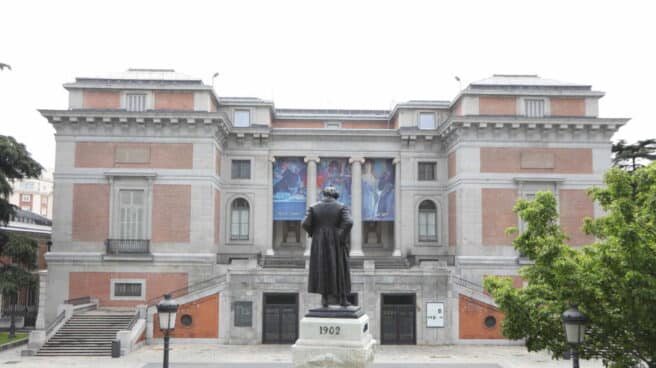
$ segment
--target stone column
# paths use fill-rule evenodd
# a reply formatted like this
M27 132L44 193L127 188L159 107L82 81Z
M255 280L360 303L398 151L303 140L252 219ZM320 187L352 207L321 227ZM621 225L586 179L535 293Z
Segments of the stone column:
M304 158L304 162L307 163L307 168L306 173L307 177L306 200L307 198L306 207L314 204L317 200L317 189L316 191L317 183L317 164L320 160L319 157L313 156L308 156ZM304 255L309 257L311 248L311 238L306 235L306 242Z
M398 256L399 258L402 254L401 247L401 203L401 162L400 158L395 158L393 162L395 169L395 199L394 201L395 205L394 228L394 245L393 256Z
M366 161L361 157L351 157L348 162L352 164L352 172L351 170L352 177L351 192L352 206L352 215L354 223L351 233L351 249L350 256L363 256L362 245L362 182L361 178L362 164Z
M268 194L268 198L269 214L268 218L269 222L267 229L267 233L268 233L266 238L267 242L266 244L265 255L270 256L274 256L273 241L273 231L274 227L273 210L273 165L275 162L275 156L270 156L268 160L268 179L264 182L269 183Z
M39 280L39 295L37 316L35 324L35 329L40 330L45 330L46 326L45 316L46 312L47 292L48 270L38 270Z

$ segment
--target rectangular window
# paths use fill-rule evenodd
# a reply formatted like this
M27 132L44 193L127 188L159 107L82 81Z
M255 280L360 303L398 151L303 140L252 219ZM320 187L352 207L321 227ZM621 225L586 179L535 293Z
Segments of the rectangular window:
M422 112L419 115L418 129L435 129L436 127L436 120L435 113L432 113Z
M31 195L29 194L23 194L21 200L24 202L30 202L31 200Z
M145 111L146 109L146 94L142 93L127 93L126 96L126 110L134 112Z
M114 296L123 297L141 297L141 291L142 285L139 283L114 283Z
M250 164L250 160L232 160L231 163L232 179L251 179Z
M234 115L234 126L237 127L246 127L250 126L250 111L248 110L235 110Z
M419 241L437 241L436 228L436 212L432 211L419 211Z
M436 163L432 162L418 162L418 180L423 181L432 181L436 180Z
M545 101L542 99L525 99L525 115L528 117L544 117L545 113Z
M119 190L120 231L119 235L120 239L144 239L145 221L145 192L142 190Z
M145 284L145 280L133 279L116 279L111 281L111 299L116 300L141 300L145 299L145 290L146 286Z

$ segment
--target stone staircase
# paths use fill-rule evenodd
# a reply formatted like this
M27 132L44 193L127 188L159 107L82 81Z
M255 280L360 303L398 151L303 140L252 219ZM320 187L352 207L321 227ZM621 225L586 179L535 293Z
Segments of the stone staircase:
M38 356L111 356L111 350L112 340L116 339L116 331L129 329L134 314L124 314L95 311L82 314L74 314L37 353Z

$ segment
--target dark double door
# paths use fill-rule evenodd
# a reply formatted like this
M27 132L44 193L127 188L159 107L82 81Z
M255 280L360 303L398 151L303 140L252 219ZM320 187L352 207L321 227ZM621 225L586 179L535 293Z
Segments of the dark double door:
M414 294L391 294L387 295L382 295L381 332L381 344L390 344L405 345L416 344L416 298Z
M272 293L270 294L264 294L263 319L263 343L270 344L293 344L298 338L298 294L292 294Z

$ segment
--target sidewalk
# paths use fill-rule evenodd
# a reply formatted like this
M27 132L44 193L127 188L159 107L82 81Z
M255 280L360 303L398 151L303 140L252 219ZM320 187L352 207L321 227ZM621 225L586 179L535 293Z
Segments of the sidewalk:
M528 353L524 347L514 346L475 346L465 345L443 346L387 346L377 346L376 366L382 368L395 368L399 367L416 368L422 367L457 368L524 368L528 367L551 368L570 368L573 362L567 360L554 361L545 353ZM177 344L173 343L170 358L172 368L220 367L225 368L284 368L291 367L291 358L290 347L286 345L251 345ZM74 368L82 367L103 368L150 368L161 367L162 355L162 346L145 346L123 358L96 357L20 357L20 348L0 353L0 364L10 364L14 367L26 368L49 367ZM580 363L584 368L602 367L601 361L585 361ZM174 363L187 363L181 365Z

